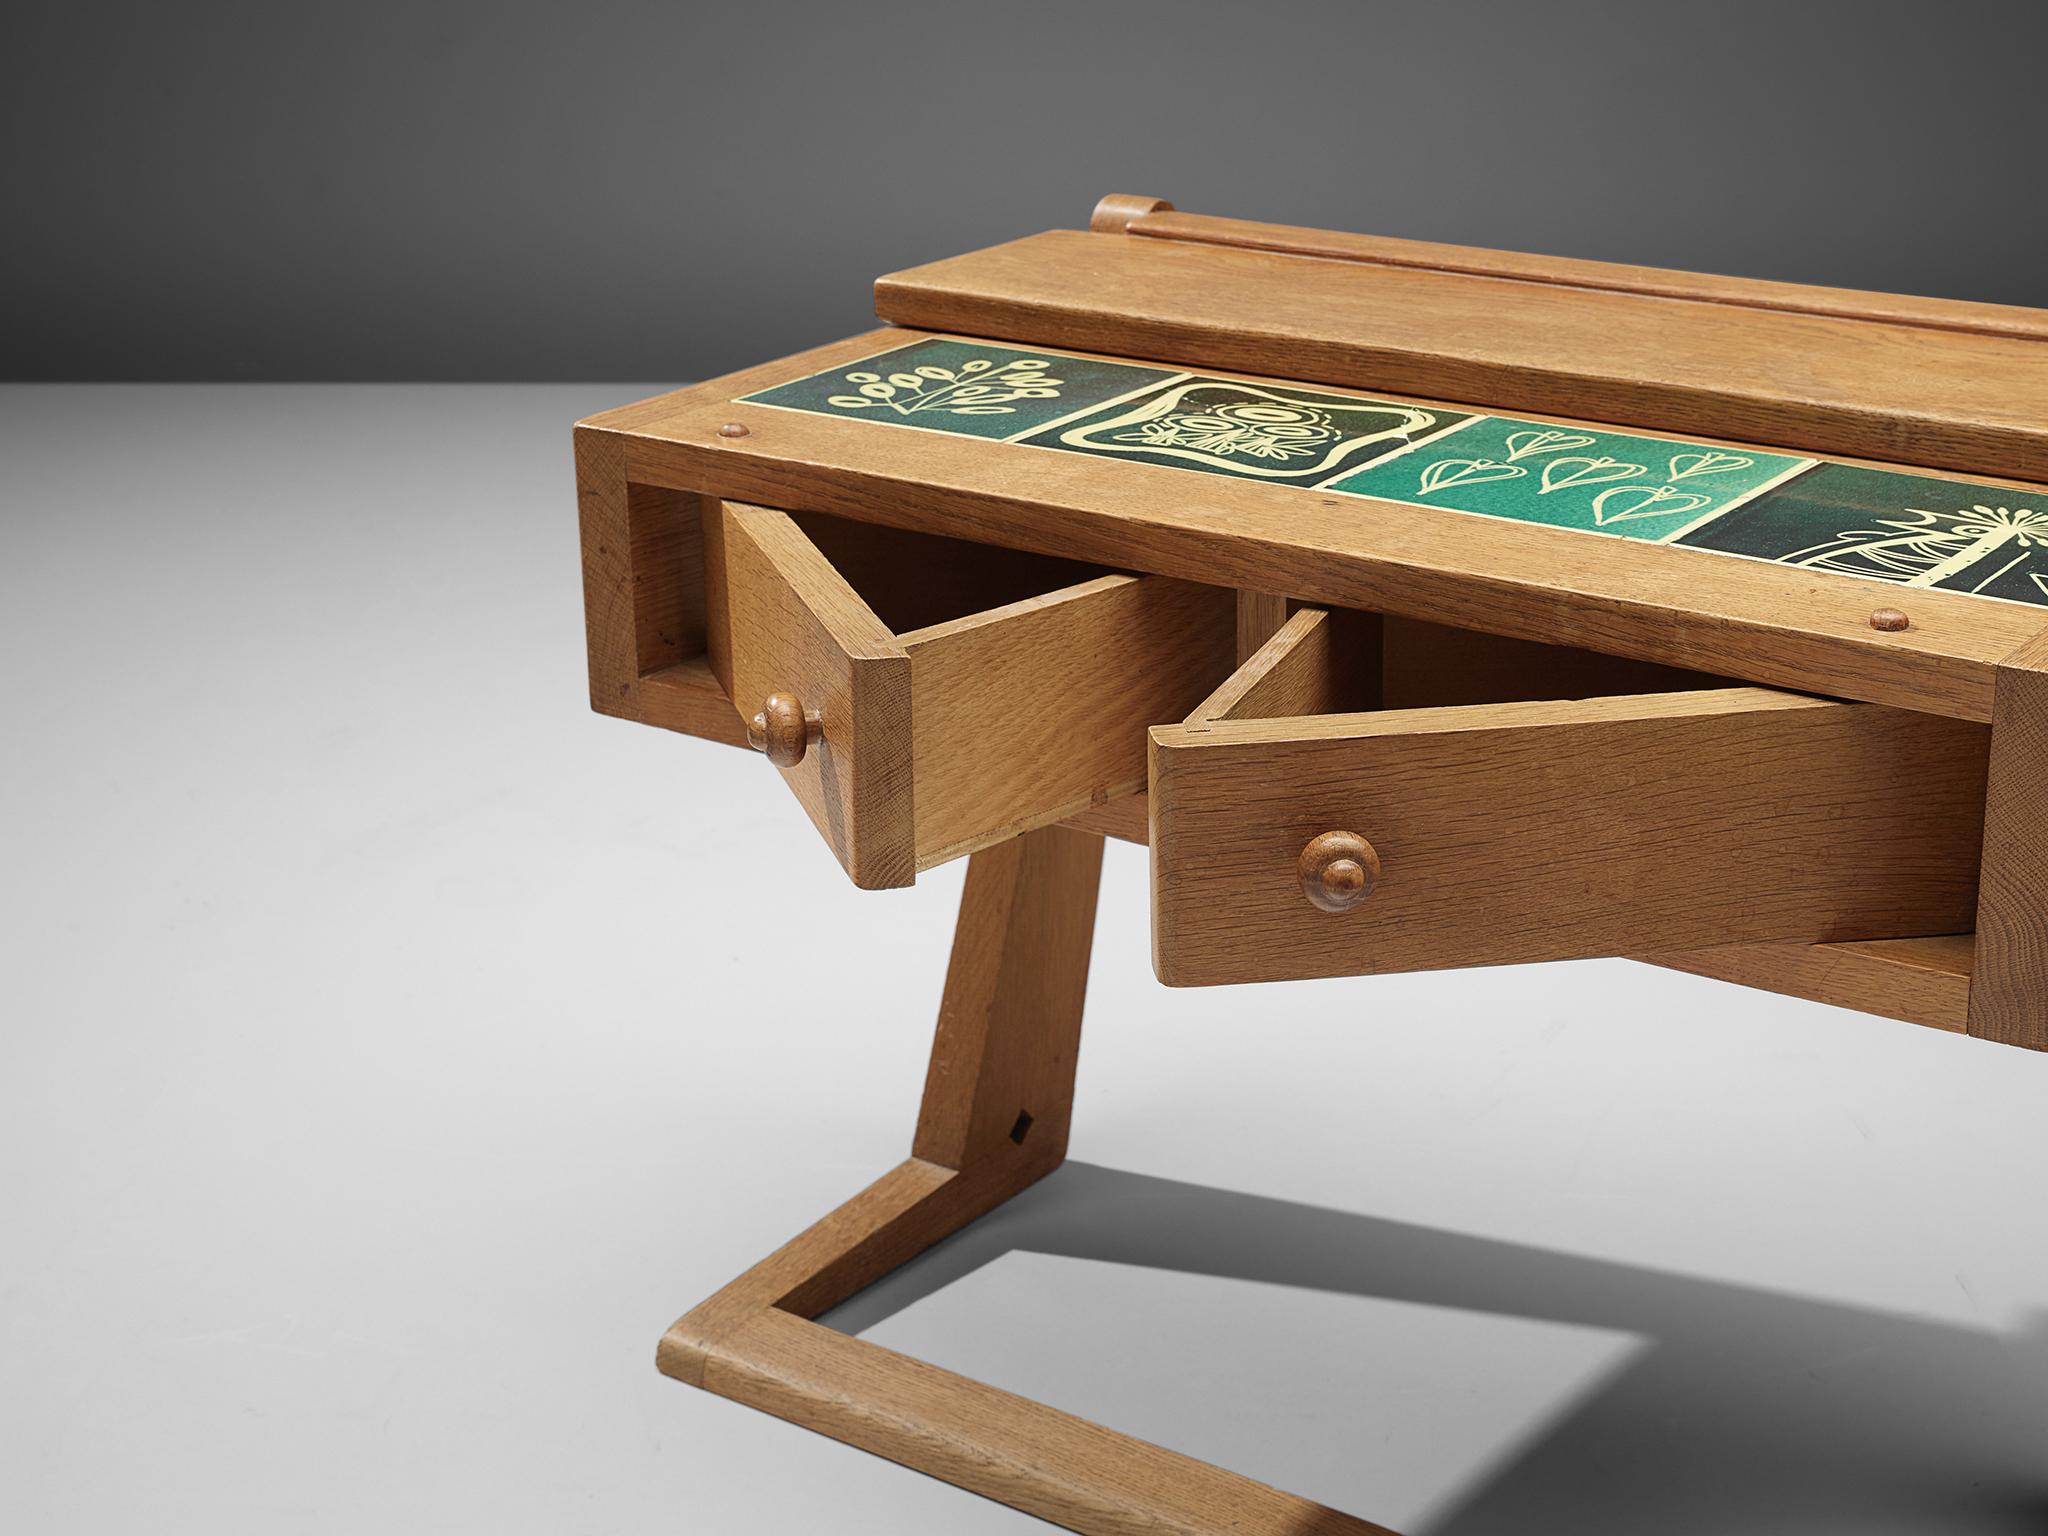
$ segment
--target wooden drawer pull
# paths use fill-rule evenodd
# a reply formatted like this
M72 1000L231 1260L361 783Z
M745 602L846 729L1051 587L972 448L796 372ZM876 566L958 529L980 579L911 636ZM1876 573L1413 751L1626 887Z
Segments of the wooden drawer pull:
M778 692L768 696L762 711L753 716L748 727L748 742L753 749L764 752L772 763L781 768L795 767L804 759L810 742L819 735L821 718L816 710L806 710L796 697Z
M1356 907L1369 897L1380 874L1380 861L1376 851L1366 839L1348 831L1332 831L1317 836L1305 846L1298 861L1298 873L1303 890L1312 905L1326 912L1341 913Z

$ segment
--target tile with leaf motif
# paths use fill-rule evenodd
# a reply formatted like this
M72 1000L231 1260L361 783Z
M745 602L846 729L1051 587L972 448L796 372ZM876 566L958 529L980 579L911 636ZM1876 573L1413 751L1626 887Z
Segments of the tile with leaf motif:
M1652 541L1668 539L1813 461L1755 450L1716 449L1629 434L1490 416L1430 443L1337 480L1327 488L1353 494Z

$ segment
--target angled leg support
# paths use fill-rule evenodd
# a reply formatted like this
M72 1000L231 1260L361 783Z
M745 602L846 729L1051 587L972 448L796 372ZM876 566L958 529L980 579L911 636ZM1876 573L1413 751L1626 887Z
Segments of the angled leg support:
M1053 826L971 856L912 1157L679 1320L661 1341L657 1362L665 1373L1091 1536L1389 1536L1385 1529L824 1327L811 1320L1054 1170L1065 1157L1102 849L1098 836Z

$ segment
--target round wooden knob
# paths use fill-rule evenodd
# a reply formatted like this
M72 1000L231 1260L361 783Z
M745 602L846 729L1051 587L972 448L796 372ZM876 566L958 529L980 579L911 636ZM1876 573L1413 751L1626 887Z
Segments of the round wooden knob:
M1874 610L1869 618L1870 627L1881 632L1899 632L1907 630L1910 626L1910 620L1907 614L1898 609L1887 607Z
M805 709L800 700L791 695L776 692L768 697L761 712L756 714L749 723L748 738L750 746L765 753L771 762L782 768L794 767L805 758L809 743L819 733L820 719L818 711Z
M1298 861L1298 873L1303 890L1312 905L1326 912L1341 913L1360 905L1371 893L1380 873L1380 858L1366 839L1348 831L1331 831L1315 837L1304 848Z

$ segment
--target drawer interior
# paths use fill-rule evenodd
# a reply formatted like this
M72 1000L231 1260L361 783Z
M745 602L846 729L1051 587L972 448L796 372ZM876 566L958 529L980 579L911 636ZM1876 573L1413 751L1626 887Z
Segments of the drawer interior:
M917 872L1023 831L1138 793L1144 781L1147 727L1181 717L1228 673L1234 658L1234 594L1224 589L830 517L727 502L706 525L707 648L710 671L742 718L750 714L777 767L857 885L907 885ZM771 708L784 734L767 738Z
M1156 969L1171 984L1253 981L1786 942L1885 940L1962 932L1975 910L1988 737L1982 725L1741 685L1719 677L1361 613L1300 609L1182 724L1152 730L1149 787Z
M625 708L646 722L739 746L746 743L744 723L731 706L732 681L727 647L724 575L718 546L722 516L717 498L633 483L628 488L623 548L598 551L620 562L627 574L618 596L630 605L631 670L638 681L631 700L602 697L594 701L609 712ZM900 636L1054 592L1108 573L1106 566L899 529L818 513L794 513L792 520L886 629Z
M1110 573L1111 567L863 522L820 513L791 512L789 516L887 628L901 635L1076 585Z
M855 601L870 615L877 634L914 651L925 634L981 616L996 616L1013 605L1068 591L1113 574L1111 567L811 512L783 512ZM705 575L709 614L706 639L710 669L730 695L734 685L728 648L729 613L721 535L712 523Z
M1188 718L1189 726L1206 722L1682 692L1741 686L1739 682L1714 675L1577 648L1551 645L1466 630L1418 619L1350 610L1301 608Z

